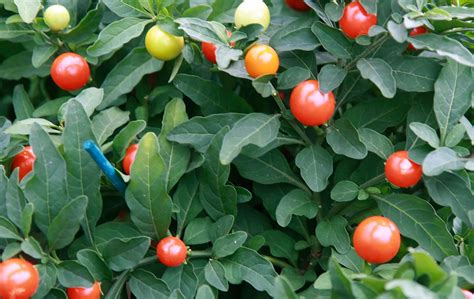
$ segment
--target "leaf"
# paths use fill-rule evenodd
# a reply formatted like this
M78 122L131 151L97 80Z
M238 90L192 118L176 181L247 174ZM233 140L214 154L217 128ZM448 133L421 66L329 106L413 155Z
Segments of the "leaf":
M220 262L216 260L209 260L209 261L204 268L204 275L207 282L212 286L224 292L227 292L229 288L228 282L226 278L225 277L225 272L224 268Z
M164 182L166 191L169 192L179 180L186 171L190 156L190 150L185 146L168 141L167 136L170 131L180 124L185 122L189 119L186 113L186 108L183 100L176 98L167 104L165 110L162 123L162 128L159 136L158 137L158 152L165 164L165 173Z
M347 275L339 265L334 257L331 257L329 261L329 271L331 286L331 293L340 298L355 298L353 295L351 282Z
M417 49L427 49L435 52L439 55L450 58L455 61L459 63L470 67L474 67L474 56L458 41L443 35L440 35L429 33L412 37L408 37L408 41Z
M18 80L22 78L28 78L36 75L42 77L49 75L50 65L44 64L38 68L33 67L31 63L24 63L27 61L31 61L32 57L32 51L23 51L4 59L0 66L0 78L8 80Z
M327 141L336 154L344 155L350 158L357 159L364 159L367 155L367 150L364 144L360 140L359 135L356 129L349 120L345 119L338 119L333 126L328 129Z
M436 213L432 206L424 200L416 196L405 194L392 194L384 197L371 195L377 200L379 208L384 216L392 220L399 228L401 234L416 241L420 246L434 257L438 261L447 256L459 254L454 244L453 238L446 229L446 225L440 217Z
M359 186L353 182L352 181L342 180L344 181L339 181L333 188L331 191L330 196L334 201L341 202L346 202L351 201L356 198L359 192Z
M28 34L33 34L34 32L31 27L27 26L24 24L0 24L0 39L12 39Z
M439 297L429 289L416 282L406 279L395 279L390 281L385 285L385 289L389 290L396 289L400 290L402 294L409 298L419 298L434 299Z
M214 223L212 225L209 232L210 237L212 242L213 242L217 239L228 234L231 230L234 224L235 217L232 215L227 215L220 218Z
M288 69L278 75L278 89L281 90L294 88L296 86L301 82L306 80L310 78L311 77L311 73L308 69L297 66L289 68Z
M198 41L203 41L211 43L218 45L223 43L219 35L219 31L222 36L224 34L225 28L220 24L217 25L216 23L210 22L196 18L179 18L174 21L179 24L179 29L183 30L189 36Z
M444 173L439 176L433 177L425 177L424 182L430 196L437 204L450 207L454 214L458 217L465 223L471 227L474 227L474 224L470 218L468 212L474 210L474 196L461 177L451 173Z
M153 273L140 269L133 272L128 284L132 293L139 299L153 298L160 299L168 299L171 293L168 287L164 281L156 277Z
M396 82L393 73L392 68L384 60L377 58L363 58L357 61L357 67L361 73L361 76L365 79L369 79L379 88L385 98L393 98L396 92Z
M41 0L14 0L14 2L17 7L22 20L26 23L29 24L33 22L37 14L41 7Z
M230 164L234 158L238 156L243 147L250 144L253 144L259 147L264 147L274 140L277 136L280 128L279 115L270 116L265 114L257 113L252 113L245 116L234 124L232 128L224 137L219 155L220 162L224 165Z
M322 93L328 93L333 90L334 90L340 86L344 80L347 74L347 70L332 64L325 64L321 69L318 75L318 80L320 89Z
M418 122L411 122L409 126L412 131L422 140L428 143L431 147L435 148L439 148L440 142L438 136L435 130L428 125Z
M318 211L318 207L315 201L313 201L307 193L299 189L294 189L284 196L280 201L277 207L275 212L277 221L280 226L285 227L289 224L292 219L292 215L303 216L310 219L316 217Z
M186 228L183 240L187 245L191 245L204 244L210 241L209 231L212 224L212 222L208 216L203 218L197 218L189 222Z
M27 200L34 205L34 220L39 229L46 235L48 231L48 228L54 219L59 213L62 208L69 202L66 187L66 164L53 142L45 131L37 124L33 124L30 137L30 143L36 156L34 166L33 177L28 181L24 190Z
M392 68L394 78L395 76L397 88L409 92L426 92L434 90L434 85L441 68L440 64L431 58L407 56L397 56L387 61Z
M360 141L366 146L367 150L375 154L385 161L390 156L394 152L394 148L392 142L386 136L368 128L360 128L358 130Z
M33 48L32 61L32 63L33 67L38 68L42 66L45 63L58 51L58 47L55 45L45 44L47 45L38 45Z
M87 117L90 117L94 112L97 107L102 103L104 96L104 90L101 88L90 87L81 91L75 98L71 99L80 102L84 109L86 113ZM61 106L61 114L66 114L65 110L67 105Z
M268 230L262 233L265 240L265 245L270 247L270 251L271 255L277 257L284 258L290 261L292 265L296 265L298 257L298 254L295 248L296 241L291 237L283 232L278 230Z
M17 120L22 120L27 119L32 117L33 112L34 108L29 98L29 97L24 88L23 85L16 85L13 92L13 99L12 97L13 106L15 114Z
M204 153L206 152L214 135L218 133L223 127L232 125L244 116L243 114L233 113L224 113L220 114L214 114L204 117L198 116L194 117L188 121L181 124L174 128L167 136L168 140L182 144L190 145L199 152Z
M173 199L173 203L180 209L176 216L177 217L178 227L177 231L181 232L186 225L192 220L202 211L202 207L199 200L199 191L198 193L199 182L195 173L196 172L192 172L184 176L180 181L174 194Z
M102 111L93 118L92 123L92 128L95 136L99 145L102 145L112 135L115 130L123 125L128 122L130 112L126 111L127 112L123 111L116 107L112 107L103 111Z
M27 118L29 119L21 120L16 122L5 130L4 133L15 135L30 135L33 125L37 124L41 126L43 130L49 133L53 133L58 134L61 132L56 129L59 128L49 121L45 119L37 118Z
M464 137L466 130L464 126L460 123L456 125L448 132L447 136L446 134L445 145L448 147L453 147L460 143Z
M81 287L88 288L92 287L93 283L94 283L94 279L88 270L82 265L75 261L62 261L57 267L57 277L59 282L62 286L67 288L74 287Z
M324 24L320 22L315 22L311 28L312 32L316 35L323 47L329 52L338 58L347 59L351 58L351 49L352 47L350 41L345 37L341 31Z
M15 240L22 241L22 239L17 229L14 224L10 222L7 218L0 216L0 238L5 239L11 239Z
M133 222L140 230L144 234L153 238L160 239L165 236L171 221L172 202L167 192L164 184L166 172L164 162L158 154L158 144L156 135L153 133L147 133L140 141L139 146L135 160L131 168L131 179L126 191L126 202L131 211L131 218Z
M198 283L198 279L194 271L192 264L188 264L177 267L171 268L167 268L162 278L168 285L171 291L180 290L184 296L182 298L194 298L195 293L197 289Z
M464 168L464 163L454 150L446 147L441 147L436 150L429 153L423 161L422 167L424 175L431 176L436 176L446 171L455 170L459 170Z
M103 88L105 96L103 101L97 109L101 110L117 103L120 101L120 96L128 93L133 90L136 86L146 74L157 72L162 69L164 64L162 61L155 59L149 55L145 48L135 48L110 71L100 87Z
M274 297L272 298L281 299L298 299L299 297L297 296L290 283L284 276L278 276L275 278L274 289Z
M313 192L319 192L323 190L327 187L329 178L333 171L333 164L331 155L323 148L321 146L313 145L305 148L297 154L295 162L301 173L303 179Z
M334 246L337 251L341 254L347 253L351 248L351 242L346 227L348 223L346 219L341 216L335 216L331 218L318 223L316 230L316 235L321 244L326 247L330 246Z
M127 269L131 269L137 265L140 260L144 257L150 245L150 238L142 236L133 238L126 239L116 238L112 239L106 243L102 251L105 260L111 269L115 271L122 271Z
M287 24L280 29L271 36L270 41L270 46L274 48L276 51L280 52L298 50L311 51L315 49L319 44L319 42L311 31L311 27L314 21L310 18L299 18L294 21Z
M108 267L102 256L96 251L91 249L83 249L78 251L76 255L77 259L81 264L87 268L92 275L96 281L102 281L111 280L113 276L112 271Z
M67 41L69 43L74 43L78 44L87 40L91 34L94 34L97 30L101 22L104 11L105 5L98 5L93 9L88 11L86 15L80 20L78 24L69 30L60 33L63 40ZM105 0L104 4L112 0ZM119 3L121 1L116 1Z
M120 17L124 18L125 17L129 17L133 16L136 17L142 16L142 14L123 3L124 2L113 0L103 0L103 2L107 8L111 10L112 12Z
M74 240L75 236L79 229L81 220L83 219L86 209L88 201L86 196L82 195L74 199L62 208L57 215L52 221L49 227L47 236L48 240L49 249L60 249L65 247L71 243Z
M240 57L241 57L243 53L242 51L243 50L230 48L226 46L217 46L216 52L216 61L219 68L226 68L234 61L238 61Z
M116 157L123 157L127 149L130 144L137 136L140 133L144 130L146 126L146 122L142 120L135 120L130 122L113 138L113 152Z
M273 293L273 282L277 274L273 268L272 264L255 251L241 246L234 255L224 258L220 260L224 267L226 277L231 283L236 284L241 283L242 279L259 291L266 291L271 296Z
M234 254L245 242L247 238L247 233L242 231L239 231L217 238L214 242L212 249L213 257L218 258L222 258Z
M19 180L18 179L19 168L16 168L11 174L7 182L5 182L5 199L6 211L5 216L18 227L21 227L21 215L26 203L24 195L22 189L18 185Z
M30 236L31 237L26 238L21 244L21 251L22 251L30 256L34 258L39 259L43 258L46 254L37 240Z
M38 271L39 276L41 280L41 282L37 290L32 298L34 299L43 298L49 293L51 289L55 286L57 278L56 272L56 268L53 264L49 263L45 264L40 264L35 266Z
M94 44L88 47L87 52L90 56L97 57L109 54L118 49L131 40L141 35L146 25L152 21L131 17L127 17L111 23L101 31L97 39Z
M214 299L216 298L214 294L212 288L207 285L202 285L198 288L195 299Z
M466 112L469 108L471 103L471 95L474 91L474 87L470 84L464 84L472 79L470 68L464 66L449 60L448 63L443 67L435 84L435 92L433 108L437 119L441 134L441 143L443 144L447 134Z

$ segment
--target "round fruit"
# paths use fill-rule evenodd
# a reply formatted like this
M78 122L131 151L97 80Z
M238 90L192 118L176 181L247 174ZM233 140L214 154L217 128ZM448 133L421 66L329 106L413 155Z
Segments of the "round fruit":
M33 167L36 157L32 150L31 146L25 146L23 150L14 157L11 166L11 168L12 172L15 168L19 168L19 180L21 181L28 173L32 171Z
M68 299L99 299L101 295L101 291L100 284L99 282L95 282L92 287L88 288L79 288L81 287L75 288L68 288L67 291Z
M398 227L390 219L380 216L373 216L365 219L358 225L354 233L353 239L353 243L356 253L363 259L370 263L384 263L390 261L398 253L400 246L400 235Z
M55 59L51 67L51 75L54 82L62 89L68 91L72 91L77 90L85 86L89 80L90 76L90 69L88 64L86 60L81 56L74 53L68 52L62 54Z
M285 0L286 4L291 8L295 10L302 11L307 11L311 9L304 1L305 0Z
M267 5L261 0L244 0L237 8L235 12L234 18L234 22L237 28L238 28L252 24L259 24L263 26L263 30L267 29L270 23L270 13Z
M284 101L286 97L286 96L285 92L281 91L279 91L278 94L281 100Z
M178 56L179 56L184 46L184 38L181 36L176 36L164 31L156 25L155 25L148 30L145 39L145 44L146 48L150 55L157 59L164 61L172 60Z
M10 299L29 298L35 294L39 286L39 275L37 270L30 262L17 258L13 258L8 260L7 260L0 264L0 298L5 299Z
M44 21L49 28L53 31L60 31L65 29L68 27L70 20L70 15L68 11L64 6L57 4L50 6L45 10L44 15Z
M409 32L409 36L413 37L419 35L421 35L427 33L427 29L423 26L421 26L413 29ZM408 49L412 51L416 51L416 49L411 43L408 45Z
M321 92L319 89L319 84L317 80L308 80L300 83L293 89L290 98L290 108L292 113L299 122L306 126L318 126L324 124L333 116L335 109L335 101L334 94L330 92L326 94Z
M265 45L255 45L250 48L245 56L245 67L249 75L254 78L259 77L265 75L275 74L278 70L279 66L279 59L278 55L272 47Z
M122 162L122 165L123 169L127 175L130 175L131 167L135 159L138 149L138 144L132 144L127 148L125 156Z
M216 58L216 46L213 44L208 42L204 42L204 40L201 45L202 50L204 55L208 61L214 64L216 64L217 63ZM232 34L230 31L226 31L228 37L230 38ZM230 43L231 47L234 47L232 46L236 43Z
M377 15L367 13L363 6L357 1L355 1L345 6L342 18L339 21L340 27L345 34L349 37L353 39L357 38L359 36L368 34L369 30L372 26L377 24Z
M176 237L169 236L162 239L157 245L156 250L157 257L161 263L169 267L175 267L179 266L185 262L187 255L187 250L186 246L183 241Z
M463 293L466 299L474 299L474 294L467 290L462 290Z
M418 183L422 176L422 169L421 165L415 163L408 158L408 151L397 151L390 156L387 160L385 166L385 175L389 182L396 186L403 188L412 187Z

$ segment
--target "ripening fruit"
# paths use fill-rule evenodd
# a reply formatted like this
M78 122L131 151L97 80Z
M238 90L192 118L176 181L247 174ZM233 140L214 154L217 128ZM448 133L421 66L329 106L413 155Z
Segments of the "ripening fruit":
M340 27L345 34L353 40L359 36L368 34L369 30L372 26L377 24L377 16L373 14L369 14L364 8L358 1L355 1L345 6L344 10L343 15L339 21Z
M77 90L85 86L89 80L90 76L90 69L88 64L86 60L81 56L75 53L68 52L60 55L55 59L51 67L51 76L54 82L62 89L68 91L72 91Z
M8 260L7 260L0 264L0 298L5 299L20 299L32 297L36 292L39 286L40 277L37 270L30 262L17 258L13 258Z
M202 51L206 59L210 62L214 64L218 63L217 62L216 57L216 53L217 47L213 44L208 42L204 42L204 40L201 45ZM230 38L232 34L231 32L226 30L226 33L229 38ZM229 45L232 47L235 45L235 42L234 42Z
M390 156L387 160L385 166L385 174L388 181L394 185L402 188L406 188L411 187L417 184L420 180L422 176L422 169L421 165L417 164L409 159L407 151L397 151Z
M423 26L421 26L413 29L409 32L409 36L413 37L419 35L425 34L427 33L427 29ZM415 51L416 51L416 48L410 43L408 46L408 50Z
M463 293L465 297L465 299L474 299L474 294L467 290L462 290Z
M64 6L57 4L49 6L44 13L44 21L49 28L53 31L60 31L65 29L68 27L70 20L70 15L68 11Z
M270 12L267 5L261 0L244 0L237 8L235 12L234 18L234 22L237 28L238 28L252 24L259 24L263 26L264 32L268 27L270 23Z
M122 162L122 166L124 171L127 175L130 175L131 169L131 167L135 159L138 149L138 144L132 144L127 148L125 156Z
M267 45L255 45L249 49L245 56L245 67L248 73L251 77L256 78L264 75L268 75L277 73L279 66L279 59L278 55L275 50L271 47Z
M309 80L299 83L293 90L290 97L290 109L295 118L301 123L306 126L318 126L327 122L334 114L336 104L334 95L332 92L326 93L322 93L319 88L319 84L317 80Z
M101 293L101 289L100 284L99 282L95 282L91 287L87 288L83 288L79 287L77 288L68 288L67 291L68 299L100 299Z
M298 11L307 11L311 9L304 1L305 0L285 0L286 4L291 8Z
M155 25L148 30L145 39L145 44L146 48L150 55L157 59L164 61L169 61L179 56L184 46L184 38L181 36L176 36L164 31L156 25Z
M184 263L187 257L187 250L186 246L183 241L176 237L170 236L161 239L156 248L156 253L157 257L161 263L169 267L177 267Z
M353 240L354 249L360 257L370 263L384 263L390 261L398 253L400 246L400 233L398 227L390 219L380 216L373 216L365 219L358 225L354 233Z
M12 172L15 168L19 168L19 180L21 181L28 173L32 171L36 157L32 150L31 146L25 146L23 150L14 157L11 166L11 168Z

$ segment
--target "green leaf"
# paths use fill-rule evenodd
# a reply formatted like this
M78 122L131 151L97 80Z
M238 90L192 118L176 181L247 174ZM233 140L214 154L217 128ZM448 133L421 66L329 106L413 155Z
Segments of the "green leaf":
M146 25L152 21L131 17L127 17L111 23L101 31L97 39L94 44L87 48L87 52L90 56L97 57L109 54L118 49L131 40L141 35Z
M360 128L358 130L360 141L366 146L367 150L375 154L381 158L385 160L394 152L394 148L392 142L386 136L368 128Z
M113 138L113 148L114 156L119 157L123 157L128 147L131 143L137 136L140 133L144 130L146 126L146 122L142 120L135 120L130 122Z
M111 269L115 271L121 271L135 267L138 263L145 255L150 245L150 238L142 236L138 237L132 238L127 239L115 238L108 241L102 251L105 260Z
M17 120L21 120L31 118L34 110L34 108L29 98L28 94L25 90L23 86L24 85L18 85L14 88L12 101L15 114Z
M437 204L450 207L454 214L458 217L465 223L473 228L474 224L470 218L468 212L474 210L474 196L465 183L463 179L456 175L451 173L444 173L439 176L433 177L425 177L424 182L430 196Z
M234 219L236 218L232 215L227 215L220 218L214 223L212 225L209 232L210 237L212 242L213 242L217 239L228 234L231 230L234 224Z
M8 134L17 135L31 135L32 128L35 124L40 125L41 128L48 133L59 134L58 127L51 122L45 119L37 118L28 118L30 119L21 120L16 122L12 125L7 128L4 132Z
M361 141L357 130L349 120L345 119L338 119L333 126L328 129L327 141L336 154L343 155L353 159L364 159L367 155L367 150L365 146Z
M76 26L65 32L60 32L62 39L70 43L74 43L78 44L83 42L87 40L90 36L96 32L101 22L104 11L104 5L97 5L95 9L89 10L86 15L82 18ZM109 0L105 0L104 3L111 1ZM116 1L119 3L121 1Z
M41 282L36 292L32 298L34 299L45 298L46 298L46 296L50 291L56 284L57 276L56 272L57 272L56 268L53 264L49 263L45 264L42 264L36 265Z
M222 258L234 254L245 242L247 238L247 233L242 231L239 231L223 236L222 236L215 240L212 248L213 256L217 258Z
M162 278L168 285L171 291L180 290L184 296L182 298L194 298L195 293L197 289L198 283L198 279L194 271L192 264L188 264L177 267L171 268L167 268Z
M158 137L158 144L159 148L158 151L165 164L165 180L164 182L166 190L169 192L179 180L186 171L190 156L190 152L189 148L179 144L167 141L167 136L171 130L180 124L186 122L188 119L186 112L186 108L183 100L176 98L167 104L165 110L162 123L162 128L159 136Z
M280 299L297 299L300 297L298 296L297 296L290 283L284 276L278 276L275 278L274 287L274 293L273 298Z
M319 192L323 190L327 187L329 178L333 171L333 164L331 155L323 148L321 146L313 145L305 148L297 154L295 162L300 170L303 179L313 192Z
M344 35L341 31L324 24L320 22L315 22L311 28L312 32L316 35L323 47L337 58L348 59L352 57L351 52L352 47L350 42Z
M29 24L33 22L37 14L41 7L41 0L14 0L14 2L17 7L22 20L26 23Z
M265 245L270 247L270 251L271 255L277 257L284 258L290 261L292 265L296 265L298 257L298 254L295 248L296 241L291 237L283 232L278 230L268 230L262 233L265 240Z
M88 201L86 196L79 196L64 206L50 224L48 231L48 244L50 249L60 249L65 247L71 243L74 240L75 236L79 229L81 221L85 213Z
M210 286L206 285L202 285L198 288L195 299L214 299L216 298Z
M43 258L46 255L43 250L40 244L37 240L30 236L31 237L26 238L21 244L21 250L25 253L34 258L39 259Z
M172 203L164 185L166 172L164 162L158 154L158 143L156 135L152 133L148 133L140 140L139 147L135 160L131 168L131 179L125 194L127 204L131 211L131 218L134 224L139 228L141 232L148 236L159 239L165 236L171 221L171 217Z
M183 12L183 17L194 17L206 20L212 12L212 7L211 7L207 5L196 5L198 6L193 6L187 9Z
M164 63L150 56L145 48L135 48L123 59L115 65L115 66L108 74L100 87L103 88L105 96L103 101L99 107L99 111L103 109L121 102L121 96L126 94L133 90L136 86L146 74L157 72L162 69Z
M356 198L359 192L359 186L353 182L352 181L342 180L344 181L339 181L333 188L331 191L330 195L332 200L339 202L346 202L351 201Z
M219 155L220 162L225 165L230 164L234 158L238 156L243 147L250 144L253 144L259 147L264 147L274 140L277 136L280 128L279 115L272 115L274 116L258 113L252 113L245 116L234 124L232 128L224 137Z
M392 68L394 77L395 76L397 88L409 92L426 92L434 90L434 85L441 68L440 64L430 58L416 56L397 56L387 61Z
M33 124L30 137L30 143L36 156L34 166L33 177L28 181L24 190L26 198L34 205L34 220L39 229L45 234L47 234L49 226L60 211L69 201L66 188L66 164L53 142L46 132L37 124Z
M226 46L222 46L218 45L216 51L216 61L219 68L228 68L230 64L234 61L238 61L240 57L241 57L243 53L242 51L243 50L230 48Z
M309 194L299 189L294 189L284 196L280 201L277 207L275 212L277 221L280 226L285 227L289 224L291 220L293 215L302 216L311 219L316 217L318 211L318 207L315 201L310 198Z
M325 64L321 69L318 75L318 80L320 89L322 93L328 93L333 90L334 90L340 86L344 80L347 74L347 70L332 64Z
M212 222L208 216L203 218L197 218L189 222L186 228L183 240L187 245L194 245L208 243L210 240L209 232Z
M64 261L57 266L57 277L59 282L62 286L67 288L74 287L81 287L88 288L92 287L93 283L94 283L94 279L90 273L87 268L75 261Z
M417 122L411 122L409 126L412 131L422 140L428 143L431 147L435 148L439 148L440 142L438 136L435 130L428 125L423 123Z
M298 85L299 83L308 79L311 77L311 73L308 69L297 66L289 68L288 69L278 75L278 89L281 90L287 89L291 89Z
M357 67L361 73L361 76L365 79L369 79L379 88L383 95L387 98L393 98L396 92L396 83L391 66L383 60L379 58L363 58L357 61Z
M446 279L448 275L444 271L430 255L425 252L421 251L416 251L411 253L410 257L414 264L416 273L418 277L425 276L429 277L429 285L432 286L436 285L442 282Z
M32 61L32 63L33 67L38 68L40 67L50 59L58 50L58 46L54 45L47 44L45 45L38 45L33 48Z
M210 22L196 18L179 18L174 21L179 24L179 29L182 29L184 32L195 40L209 42L218 45L223 43L219 35L220 33L221 37L224 34L225 28L222 24L219 24L214 22Z
M464 66L449 60L448 62L443 68L435 84L434 111L437 119L441 134L441 142L443 143L447 134L466 112L469 108L471 103L471 95L474 91L472 84L464 84L472 80L472 76L470 68Z
M224 268L220 262L216 260L209 260L209 261L204 268L204 275L207 282L212 286L224 292L227 292L229 288L228 282L225 276L225 272Z
M169 298L171 292L168 287L164 281L156 277L153 273L141 269L133 272L128 284L132 293L139 299L155 298L158 299L165 299Z
M31 63L24 63L27 61L31 61L32 57L32 51L23 51L4 59L0 66L0 78L8 80L18 80L22 78L29 78L36 75L42 77L49 75L50 65L44 64L38 68L33 67Z
M439 297L429 289L420 284L410 280L406 279L396 279L390 281L385 285L385 289L388 290L396 289L400 290L402 294L406 296L406 298L419 298L434 299Z
M466 130L463 125L459 123L460 124L455 125L448 133L446 136L445 143L446 147L453 147L460 143L464 137Z
M346 227L348 223L346 219L341 216L335 216L331 218L318 223L316 230L316 235L321 244L326 247L330 246L334 246L337 251L341 254L347 253L351 248L351 242Z
M313 23L313 19L309 18L297 18L296 20L284 26L279 30L272 35L270 39L270 46L274 48L276 51L280 52L297 50L312 51L319 45L318 41L311 31L311 27Z
M277 275L271 263L265 259L255 251L241 246L234 255L224 258L220 260L225 270L225 274L228 281L234 284L239 284L242 280L245 281L254 287L257 291L266 291L269 295L273 295L273 284L274 280Z
M384 216L392 220L399 228L401 234L418 242L420 246L433 256L438 261L447 256L454 255L459 255L454 244L453 238L446 229L446 225L440 217L436 213L432 206L424 200L416 196L405 194L392 194L384 197L371 195L377 200L379 208Z
M352 291L351 281L349 279L347 275L339 265L334 257L331 257L329 261L329 271L331 287L331 293L338 298L354 298Z
M474 57L470 51L463 46L459 41L455 40L444 35L440 35L429 33L412 37L408 37L408 41L417 49L427 49L435 52L439 55L444 56L450 58L459 63L470 67L474 67Z
M186 225L192 220L202 211L202 207L199 200L199 191L198 193L199 182L195 172L190 172L192 173L186 175L181 179L173 196L173 202L179 209L179 210L176 216L177 217L178 227L177 231L181 232Z
M91 249L83 249L78 251L76 255L79 262L88 269L96 281L102 281L111 280L113 276L112 271L108 267L102 256L100 256L98 252Z
M425 158L422 165L423 173L428 176L436 176L446 171L455 170L459 170L464 168L464 163L454 150L446 147L441 147L436 150L429 153Z
M12 39L28 34L33 34L34 32L31 27L27 26L24 24L0 24L0 39Z
M188 121L181 124L174 128L167 136L168 140L182 144L190 145L199 152L204 153L206 152L214 135L218 133L225 126L231 126L244 116L243 114L233 113L225 113L221 114L214 114L204 117L198 116L194 117Z
M7 218L0 216L0 238L5 239L9 239L22 241L23 240L14 224L10 222Z
M71 102L73 99L81 103L86 113L87 117L90 117L94 112L97 107L102 103L104 96L104 90L101 88L90 87L81 91L75 98L71 99ZM66 113L65 108L66 110L67 105L61 106L61 115Z
M22 189L18 185L18 176L19 168L16 168L11 174L9 179L5 184L6 189L5 198L6 212L4 215L8 217L8 219L18 227L21 227L21 215L26 203L24 195Z
M1 255L1 260L4 261L5 261L14 257L18 255L22 250L20 246L20 243L16 242L9 242L3 249L3 251Z
M20 227L23 232L23 234L26 238L30 233L33 220L34 207L32 203L28 203L22 211L21 215L21 219L20 223L21 223Z
M96 137L98 144L101 145L111 136L116 129L122 126L129 121L129 116L130 112L126 111L127 112L123 111L116 107L112 107L103 111L102 111L93 118L92 123L92 128L93 132Z

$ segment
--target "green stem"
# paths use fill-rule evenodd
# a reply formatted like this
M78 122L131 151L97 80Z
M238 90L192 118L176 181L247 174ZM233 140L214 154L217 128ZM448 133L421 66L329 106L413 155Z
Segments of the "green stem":
M378 39L372 44L369 46L360 54L346 65L345 68L348 71L355 67L359 59L363 58L369 55L370 54L385 42L389 37L386 33L383 36Z
M200 258L205 257L207 258L212 257L212 250L210 249L206 249L208 250L191 250L189 254L189 257L192 258Z
M130 270L125 270L127 271L122 272L115 282L109 290L105 297L105 299L119 298L121 291L126 280Z
M264 255L263 257L270 262L275 266L277 266L281 268L293 268L293 266L288 263L284 261L270 256L266 256Z
M370 187L381 182L385 179L385 173L382 173L372 178L360 185L361 190L362 189L366 189L364 188Z
M156 262L157 262L157 257L155 256L149 256L151 257L146 257L144 258L140 261L138 263L134 268L136 268L146 265Z

